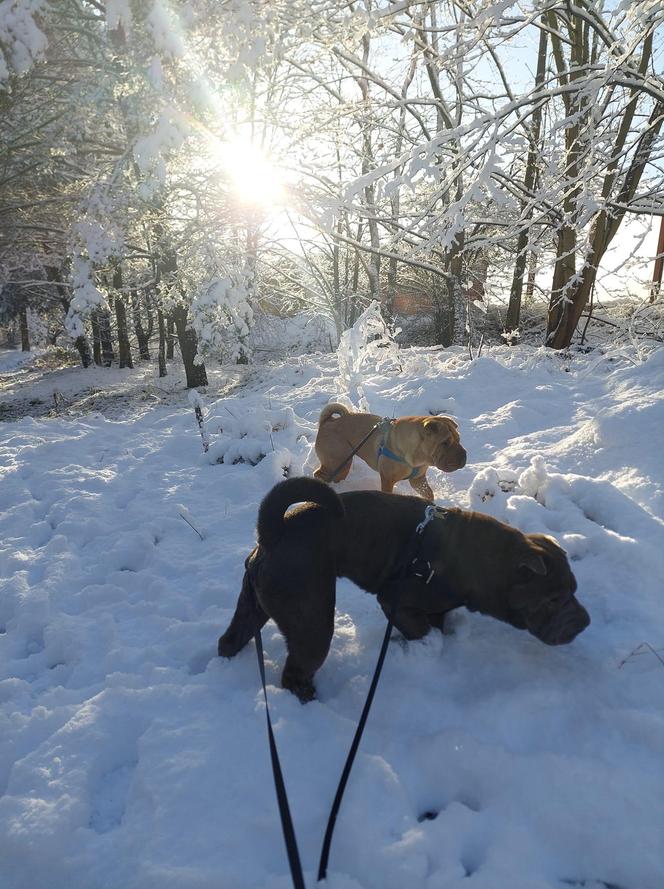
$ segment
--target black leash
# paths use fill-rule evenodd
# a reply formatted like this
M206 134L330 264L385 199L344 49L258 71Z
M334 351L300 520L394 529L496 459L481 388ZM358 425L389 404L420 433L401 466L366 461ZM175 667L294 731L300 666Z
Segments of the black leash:
M379 427L391 424L392 420L389 418L382 418L373 426L369 432L341 463L337 466L333 472L328 474L328 478L326 480L329 482L333 482L337 474L357 453Z
M392 616L398 608L402 587L397 583L390 607L390 614L368 694L346 760L330 812L324 838L318 870L318 881L326 879L328 863L333 833L346 786L369 714L385 658L393 626ZM255 635L256 650L265 701L270 751L277 799L291 875L295 889L306 889L283 777L269 713L261 632L259 628ZM425 510L425 517L416 527L410 541L408 550L397 579L403 581L417 556L425 527L433 518L436 508L430 504ZM370 436L377 427L379 423L370 431Z
M259 628L255 635L256 649L265 702L270 751L276 794L283 832L293 885L297 889L306 889L294 830L281 768L269 712L265 674L264 657L261 632Z
M400 601L402 585L397 583L390 607L390 613L380 651L367 697L342 773L331 809L324 838L318 870L318 881L326 879L328 862L333 834L337 817L348 780L368 717L385 658L393 626L392 615L396 613ZM411 538L407 554L402 565L398 580L404 580L416 556L421 544L422 534L426 526L433 518L435 507L426 506L425 517L417 526Z

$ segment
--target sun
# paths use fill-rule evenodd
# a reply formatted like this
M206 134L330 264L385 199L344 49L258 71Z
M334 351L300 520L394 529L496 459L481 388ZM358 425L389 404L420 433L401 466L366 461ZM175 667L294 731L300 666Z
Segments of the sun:
M260 148L248 140L236 139L236 140L220 143L216 149L221 165L231 184L236 197L241 203L248 206L268 209L284 205L285 190L282 172L269 159Z

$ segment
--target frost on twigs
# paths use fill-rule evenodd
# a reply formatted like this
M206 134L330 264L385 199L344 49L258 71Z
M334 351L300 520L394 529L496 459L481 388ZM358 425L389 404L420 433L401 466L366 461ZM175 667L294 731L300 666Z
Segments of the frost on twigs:
M395 340L398 330L391 330L381 313L379 303L374 300L360 316L352 327L342 333L337 351L340 389L348 394L361 410L369 411L369 407L363 388L364 377L367 372L376 373L382 370L395 372L402 369L399 348Z

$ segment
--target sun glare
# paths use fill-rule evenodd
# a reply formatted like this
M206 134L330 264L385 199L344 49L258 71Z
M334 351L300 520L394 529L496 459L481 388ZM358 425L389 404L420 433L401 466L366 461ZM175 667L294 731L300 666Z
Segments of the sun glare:
M282 175L278 168L274 166L260 149L249 141L239 140L223 143L218 150L219 156L238 199L244 204L257 207L270 208L283 204L285 193Z

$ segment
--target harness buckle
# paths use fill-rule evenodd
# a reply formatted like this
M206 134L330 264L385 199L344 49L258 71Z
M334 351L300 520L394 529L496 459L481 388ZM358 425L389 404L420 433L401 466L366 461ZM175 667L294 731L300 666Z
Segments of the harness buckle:
M425 514L423 520L416 526L415 533L422 534L427 525L431 522L434 516L436 510L436 506L432 505L428 505L425 509Z

